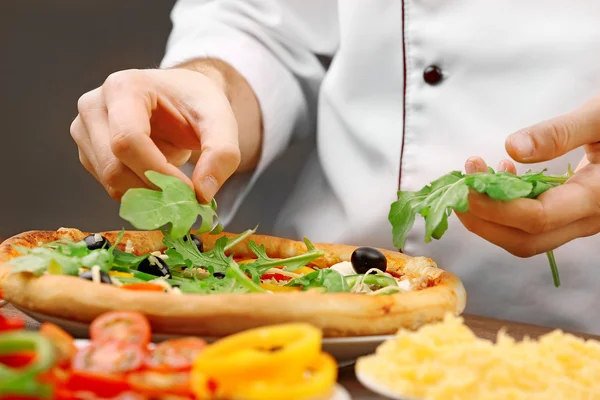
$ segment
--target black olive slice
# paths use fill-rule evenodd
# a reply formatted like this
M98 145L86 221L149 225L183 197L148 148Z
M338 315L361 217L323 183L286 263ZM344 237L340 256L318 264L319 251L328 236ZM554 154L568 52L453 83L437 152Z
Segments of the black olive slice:
M375 268L385 272L387 267L387 260L384 254L380 251L374 248L368 247L360 247L353 252L351 258L351 262L355 270L359 274L365 274L369 270Z
M95 250L99 249L104 248L108 249L111 245L107 238L99 234L93 234L86 236L83 240L86 244L86 245L89 250Z
M101 283L109 284L113 284L108 273L102 270L100 270L100 279ZM93 281L93 275L91 270L87 270L80 274L79 277L80 278L88 280Z
M138 271L156 276L161 277L171 278L171 274L168 266L165 261L158 257L151 255L139 263L138 267Z
M198 249L201 253L204 252L203 242L202 241L199 236L192 234L190 234L190 236L193 241ZM189 237L185 236L183 241L187 241Z
M218 279L222 279L225 278L225 273L223 272L215 272L214 271L213 276Z

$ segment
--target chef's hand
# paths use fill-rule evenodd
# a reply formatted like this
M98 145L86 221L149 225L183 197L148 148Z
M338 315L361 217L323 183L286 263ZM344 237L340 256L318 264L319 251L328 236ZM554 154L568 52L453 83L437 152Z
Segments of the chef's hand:
M252 168L256 163L260 147L260 114L257 102L245 81L239 76L226 81L225 76L231 77L235 72L222 73L224 65L214 64L192 64L179 68L160 70L130 70L117 72L109 76L102 86L83 95L78 102L78 113L69 130L78 147L80 162L105 188L112 197L119 200L127 189L135 187L152 187L143 172L152 170L180 178L196 191L199 201L209 202L220 187L240 166L245 169ZM190 160L200 152L191 181L177 168ZM240 94L245 97L242 105L236 107L236 99ZM238 125L247 131L238 139Z
M469 212L456 214L468 230L520 257L528 257L554 249L576 238L590 236L600 232L600 97L567 114L535 125L512 134L506 140L506 149L510 156L519 163L534 163L553 159L579 147L584 146L586 155L577 168L575 173L565 184L547 191L535 199L519 199L508 202L495 201L486 196L475 193L471 194L469 200ZM467 160L465 167L467 174L486 170L485 161L478 157L473 157ZM515 164L509 160L502 160L497 169L516 173Z

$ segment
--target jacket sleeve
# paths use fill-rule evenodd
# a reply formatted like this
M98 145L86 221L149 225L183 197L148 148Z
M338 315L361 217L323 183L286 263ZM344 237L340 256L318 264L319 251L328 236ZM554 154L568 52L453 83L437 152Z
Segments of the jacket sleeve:
M311 133L315 128L318 91L326 70L319 60L319 56L332 56L338 45L338 31L337 0L178 0L171 14L173 29L167 43L167 50L161 64L163 68L171 67L192 59L207 57L221 59L236 69L250 84L260 104L263 124L263 142L261 156L256 170L250 173L234 175L221 189L218 194L219 214L225 223L231 218L254 183L271 162L286 149L293 137L303 137ZM190 174L193 166L183 168Z

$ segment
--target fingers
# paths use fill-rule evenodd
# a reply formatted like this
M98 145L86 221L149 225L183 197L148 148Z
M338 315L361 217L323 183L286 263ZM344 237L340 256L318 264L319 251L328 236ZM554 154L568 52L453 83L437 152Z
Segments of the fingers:
M480 157L472 157L468 158L465 164L465 170L467 174L473 174L479 172L486 172L487 170L487 165L484 160Z
M223 184L237 169L241 160L241 154L238 139L238 130L237 123L228 103L225 102L215 109L223 111L213 113L210 119L203 122L199 129L201 136L202 149L192 177L200 201L209 202Z
M594 235L600 228L600 217L590 217L581 219L556 230L537 235L533 235L514 228L504 226L488 221L481 219L470 213L456 213L459 219L467 229L490 242L505 249L515 256L522 257L529 257L552 250L579 237L584 237Z
M473 174L479 172L487 172L487 165L484 160L480 157L470 157L465 163L465 170L467 174ZM505 171L516 175L516 167L514 163L510 160L505 159L500 162L497 167L497 171Z
M145 76L144 71L122 71L109 76L103 87L104 95L108 117L108 124L110 135L110 146L113 154L142 180L150 186L150 183L145 176L145 172L150 170L177 177L192 187L191 182L182 171L170 164L167 159L150 137L151 129L150 120L157 103L157 94L154 88L154 81Z
M575 183L569 183L545 192L537 199L518 199L506 202L494 200L487 196L472 192L469 197L469 214L486 221L495 223L518 229L531 234L538 234L551 231L585 217L598 214L599 209L595 199L595 195L588 187Z
M600 141L600 100L594 100L576 110L566 114L540 123L512 134L507 139L505 144L507 152L516 162L531 163L551 160L583 145L595 143Z
M100 88L84 94L78 103L79 114L71 126L71 133L79 148L80 160L85 169L89 171L105 188L111 197L119 200L127 189L135 187L142 187L147 186L135 174L115 157L110 148L110 140L106 109L104 107L104 100Z

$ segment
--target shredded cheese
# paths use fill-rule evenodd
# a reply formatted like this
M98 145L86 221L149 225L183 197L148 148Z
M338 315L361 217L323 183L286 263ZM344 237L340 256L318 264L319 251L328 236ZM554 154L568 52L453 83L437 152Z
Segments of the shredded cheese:
M303 274L297 274L293 272L289 271L286 271L282 269L276 268L271 268L264 273L266 274L279 274L291 277L291 278L295 278L303 276Z
M355 366L357 374L372 386L401 397L432 400L451 399L504 400L591 399L600 399L600 341L586 340L556 330L535 340L529 339L517 342L501 330L498 334L497 343L478 338L463 322L462 318L447 315L443 322L423 326L418 331L400 330L395 337L378 346L375 354L360 358Z
M154 251L150 253L151 255L155 257L159 257L161 256L161 252L159 251Z
M171 285L162 277L152 280L148 281L163 287L164 288L166 292L171 293L173 292L173 289Z
M92 281L95 283L101 283L101 271L99 266L98 265L94 265L91 269L92 275Z
M125 252L130 253L134 253L135 250L132 242L129 239L126 241Z
M102 237L99 233L95 233L94 236L94 241L97 242L102 242L103 238Z

